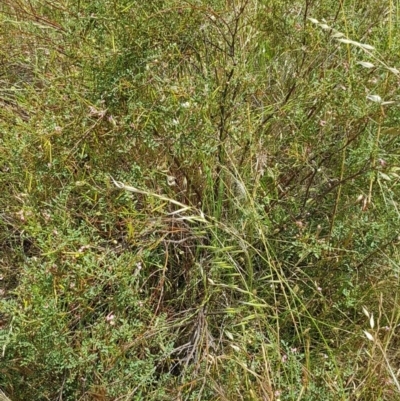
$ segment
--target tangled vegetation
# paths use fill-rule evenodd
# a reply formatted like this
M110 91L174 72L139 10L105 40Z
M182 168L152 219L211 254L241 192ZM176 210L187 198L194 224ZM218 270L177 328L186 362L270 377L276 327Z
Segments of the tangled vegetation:
M324 401L351 400L379 401L400 399L399 274L400 125L399 98L400 7L394 1L238 0L3 0L0 5L0 134L0 347L0 399L17 401L162 400Z

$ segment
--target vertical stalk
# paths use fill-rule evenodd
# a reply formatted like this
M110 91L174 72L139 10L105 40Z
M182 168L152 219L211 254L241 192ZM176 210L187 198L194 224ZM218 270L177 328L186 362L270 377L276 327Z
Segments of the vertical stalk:
M344 137L344 145L342 151L342 155L341 166L339 182L338 189L335 201L333 213L330 224L328 239L328 243L329 245L331 239L338 207L340 200L342 187L342 183L343 181L345 168L346 154L346 140Z

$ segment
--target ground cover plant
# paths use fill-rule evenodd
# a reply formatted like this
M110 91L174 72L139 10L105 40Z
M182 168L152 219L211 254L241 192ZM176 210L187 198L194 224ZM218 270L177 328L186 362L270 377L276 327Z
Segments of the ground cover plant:
M289 401L336 400L400 400L399 365L399 266L400 130L399 95L400 59L399 3L391 1L231 0L194 1L78 0L3 0L0 5L0 128L0 280L0 400L274 400Z

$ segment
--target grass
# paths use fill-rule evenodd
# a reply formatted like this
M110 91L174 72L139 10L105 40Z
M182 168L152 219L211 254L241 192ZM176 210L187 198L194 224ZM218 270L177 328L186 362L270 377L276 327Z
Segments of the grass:
M0 388L10 400L328 400L399 400L399 251L399 184L398 6L392 2L371 1L361 8L357 2L288 2L281 0L266 4L257 0L189 2L171 0L140 3L133 1L3 1L0 7L1 150L0 243L1 310L0 317Z

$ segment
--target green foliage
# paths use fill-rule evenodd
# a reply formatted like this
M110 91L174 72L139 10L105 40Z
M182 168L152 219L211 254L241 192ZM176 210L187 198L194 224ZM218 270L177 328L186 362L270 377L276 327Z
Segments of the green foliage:
M13 400L391 400L399 398L398 363L399 300L397 293L400 259L398 250L400 146L398 124L399 11L393 2L323 2L237 0L191 1L17 1L6 0L1 3L0 98L0 182L3 190L0 199L0 345L0 388Z

